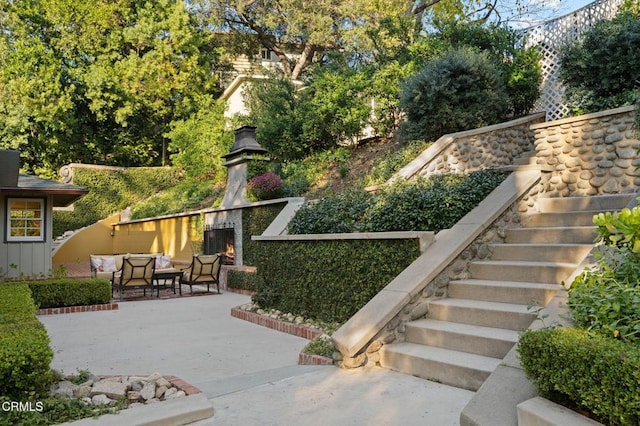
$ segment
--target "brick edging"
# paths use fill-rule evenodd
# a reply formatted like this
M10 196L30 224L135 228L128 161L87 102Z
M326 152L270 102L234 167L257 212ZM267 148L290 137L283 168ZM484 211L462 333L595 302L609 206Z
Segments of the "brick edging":
M275 319L271 318L252 312L243 310L237 307L231 309L231 316L263 326L282 332L304 338L308 340L312 340L323 334L323 331L305 325L301 325Z
M308 340L312 340L322 335L324 332L306 325L296 324L272 318L252 312L243 310L238 307L231 309L231 316L246 321L282 332L304 338ZM333 359L318 355L307 354L301 351L298 358L298 365L334 365Z
M118 302L109 302L111 303L93 305L71 306L66 307L50 308L42 308L37 310L36 315L51 315L72 313L85 312L103 311L118 310Z
M308 354L300 351L298 362L299 365L334 365L334 359L330 358L319 355Z

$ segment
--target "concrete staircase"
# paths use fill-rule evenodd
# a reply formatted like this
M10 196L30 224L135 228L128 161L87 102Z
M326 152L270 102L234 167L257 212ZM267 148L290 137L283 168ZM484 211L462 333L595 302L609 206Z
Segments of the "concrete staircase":
M626 206L633 196L625 195L545 199L539 201L539 212L523 218L523 228L508 229L504 243L491 245L492 255L491 260L473 261L470 265L471 278L449 282L449 298L429 302L429 317L406 323L405 341L384 346L381 351L380 365L390 369L473 391L477 390L517 342L519 332L529 327L536 317L535 306L544 307L562 287L561 283L572 274L593 247L594 231L591 218L596 212L618 210Z

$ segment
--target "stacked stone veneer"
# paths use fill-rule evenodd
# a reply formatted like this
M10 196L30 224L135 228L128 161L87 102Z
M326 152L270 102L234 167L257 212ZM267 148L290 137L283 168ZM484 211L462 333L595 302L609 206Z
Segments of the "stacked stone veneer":
M534 150L534 134L529 127L533 124L544 121L544 112L508 122L476 129L443 136L412 162L397 173L392 179L409 178L434 174L453 173L464 173L482 169L513 165L516 159L520 158L523 154Z
M640 177L638 151L639 146L634 118L635 107L625 107L598 113L546 123L533 125L532 129L535 133L535 146L537 162L542 172L542 189L546 196L554 197L578 196L634 192L640 184Z

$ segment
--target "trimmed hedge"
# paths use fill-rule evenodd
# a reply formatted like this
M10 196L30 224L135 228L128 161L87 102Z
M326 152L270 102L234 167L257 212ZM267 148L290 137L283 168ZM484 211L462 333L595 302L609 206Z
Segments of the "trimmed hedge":
M536 385L541 395L556 401L569 399L597 416L601 422L612 425L640 425L640 347L579 329L548 328L536 331L527 331L520 337L517 348L520 355L520 360L526 374Z
M254 272L250 272L233 270L229 270L227 273L227 287L235 289L248 291L252 292L256 292L258 288L261 279L260 275Z
M47 395L52 379L50 364L53 358L53 352L49 346L49 337L44 327L36 317L36 309L28 285L21 283L2 283L0 287L0 395L17 401L32 400L36 397L43 397Z
M111 286L108 280L104 279L52 279L43 281L34 281L26 282L31 291L34 302L40 308L54 308L70 306L79 306L110 303L112 296Z
M262 279L259 283L257 292L252 299L262 307L274 309L326 322L344 322L353 315L412 262L420 255L419 244L416 240L323 240L319 241L264 241L254 242L256 246L256 265Z
M251 236L256 235L261 235L287 204L285 202L262 206L242 210L243 237L243 261L244 265L249 265L253 266L257 265L257 256L259 256L259 249L257 249L255 242L251 240Z

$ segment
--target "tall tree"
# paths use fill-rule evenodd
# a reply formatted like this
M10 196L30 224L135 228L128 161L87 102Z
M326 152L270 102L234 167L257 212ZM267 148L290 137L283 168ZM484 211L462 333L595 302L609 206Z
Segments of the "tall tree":
M16 0L0 4L0 147L18 149L23 152L23 163L32 173L49 174L64 163L75 161L124 165L157 165L163 162L166 133L172 122L189 116L195 108L198 96L217 96L216 71L220 66L219 52L211 38L212 33L199 30L181 0L150 0L143 2L128 0L96 0L89 2L70 0Z
M357 49L369 43L366 37L367 29L377 26L384 18L405 14L408 0L311 0L307 1L297 0L193 0L193 9L204 21L221 31L227 31L246 40L244 46L255 47L255 40L264 48L274 52L277 56L286 76L292 80L299 79L305 70L312 64L320 60L326 52L333 51Z

